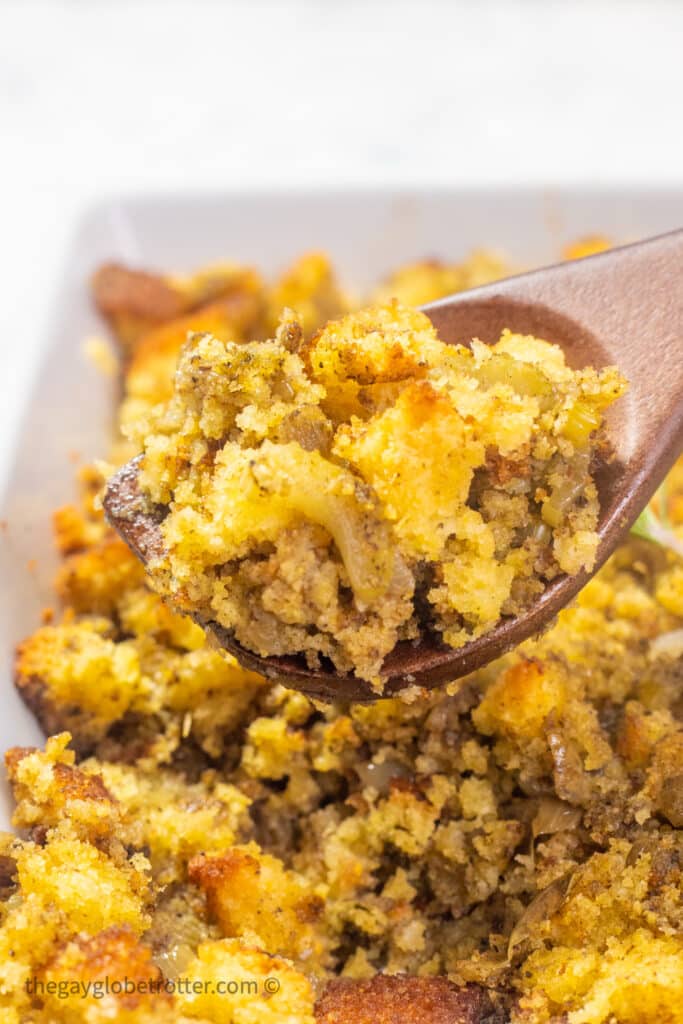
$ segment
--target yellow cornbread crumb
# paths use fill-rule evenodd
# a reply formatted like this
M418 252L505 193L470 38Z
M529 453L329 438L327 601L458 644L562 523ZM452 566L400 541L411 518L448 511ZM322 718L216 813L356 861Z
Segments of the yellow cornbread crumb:
M246 947L230 939L200 945L196 957L188 966L182 980L207 983L207 991L190 992L179 997L179 1010L191 1019L207 1020L220 1024L315 1024L313 991L310 982L286 960L268 955L257 949ZM226 991L219 992L219 980Z

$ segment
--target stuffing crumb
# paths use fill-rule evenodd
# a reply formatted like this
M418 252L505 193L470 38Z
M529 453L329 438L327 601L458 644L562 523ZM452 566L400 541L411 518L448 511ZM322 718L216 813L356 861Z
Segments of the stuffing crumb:
M91 336L86 339L83 344L83 350L85 355L92 365L97 369L105 376L114 378L117 375L119 368L118 360L114 351L111 346L104 338L97 336Z

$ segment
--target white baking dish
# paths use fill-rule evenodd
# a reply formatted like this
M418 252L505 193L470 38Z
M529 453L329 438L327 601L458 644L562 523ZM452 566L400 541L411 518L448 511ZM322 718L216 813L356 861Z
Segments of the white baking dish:
M0 497L0 579L0 665L2 689L0 748L41 742L41 732L12 687L12 663L15 644L38 625L42 608L53 603L50 582L56 565L51 539L50 512L73 496L74 457L84 461L106 454L116 386L83 356L83 339L104 329L90 305L87 281L100 262L113 259L140 265L183 271L212 260L231 259L254 264L272 274L304 250L321 247L330 253L344 281L361 289L403 262L431 256L457 260L477 246L500 248L519 267L554 261L563 243L583 234L598 232L625 241L675 228L683 225L683 191L573 189L558 191L345 191L341 192L187 196L174 198L125 198L100 204L83 218L68 254L59 301L50 321L50 333L26 408L13 464L9 462ZM7 827L9 802L3 790L0 826Z

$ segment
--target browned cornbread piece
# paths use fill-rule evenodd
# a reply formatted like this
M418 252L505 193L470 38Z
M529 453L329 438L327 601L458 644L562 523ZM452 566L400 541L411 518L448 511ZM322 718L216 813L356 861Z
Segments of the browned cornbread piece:
M98 309L110 324L126 356L138 351L139 342L150 333L161 328L161 333L154 335L156 344L168 344L176 323L183 333L189 328L181 319L193 311L200 310L202 316L239 323L248 322L253 328L262 312L262 284L257 274L250 269L228 264L208 267L188 277L162 275L111 263L100 267L92 278L92 292ZM163 325L174 324L169 331L163 331Z
M55 588L62 602L79 614L111 615L126 592L142 586L145 580L144 568L117 535L107 530L105 537L84 550L68 556L61 565L55 578Z
M92 279L92 288L95 301L100 312L111 323L125 348L132 347L137 337L151 326L179 317L186 309L184 297L161 276L111 263L101 266Z
M328 320L347 312L352 306L350 299L338 282L334 268L328 256L321 251L312 251L303 255L287 268L268 291L267 302L266 333L270 336L277 326L284 308L293 308L300 314L307 334L311 334Z
M340 979L329 983L316 1005L316 1024L397 1024L399 1020L403 1024L504 1024L505 1016L497 1012L488 993L474 986L459 988L444 978L422 978L378 975L366 981Z
M294 872L285 870L277 858L261 853L255 845L251 848L234 848L219 856L194 858L189 864L188 875L207 895L209 910L219 922L222 933L229 937L245 936L269 952L316 965L324 960L323 930L319 927L324 905L321 897L306 879Z
M173 997L164 987L162 973L153 961L151 949L140 941L133 931L124 926L105 929L91 937L78 936L68 942L61 944L35 978L34 984L37 992L41 994L45 1016L58 1020L101 1022L113 1019L137 1024L143 1021L167 1021L178 1020L177 1010L172 1014Z

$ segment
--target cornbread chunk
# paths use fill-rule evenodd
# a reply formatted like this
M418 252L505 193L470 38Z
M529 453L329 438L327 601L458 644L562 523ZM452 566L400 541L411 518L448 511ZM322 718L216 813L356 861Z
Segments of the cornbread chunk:
M218 780L213 772L205 772L197 782L189 782L167 768L152 770L87 758L76 768L74 752L68 746L71 737L66 733L48 739L45 750L15 748L6 755L7 768L17 804L13 819L14 825L31 831L68 825L71 832L90 842L99 842L114 836L129 847L146 851L154 878L159 885L185 878L188 862L201 852L218 853L231 847L241 833L249 832L249 797L236 787Z
M615 369L571 371L557 345L505 332L496 345L446 346L424 314L394 302L331 321L307 343L298 317L287 313L272 341L236 344L205 334L194 335L182 351L171 400L135 425L130 435L144 451L139 484L150 500L168 510L161 526L164 550L149 566L153 584L180 609L230 630L241 644L262 656L302 653L313 668L325 656L342 672L352 671L382 691L381 663L396 644L429 626L455 648L491 629L502 616L520 613L556 574L592 568L597 542L598 499L590 468L606 407L622 393L625 384Z
M49 739L45 750L14 748L5 757L17 804L13 823L29 833L25 839L1 836L3 882L0 927L0 1014L3 1020L95 1024L114 1019L136 1023L182 1021L146 938L158 912L153 904L162 902L151 875L149 862L136 843L137 822L130 828L126 813L98 775L75 764L74 752L68 749L68 734ZM182 931L176 914L177 937ZM200 934L208 938L207 927Z
M292 308L298 311L309 335L329 319L347 313L352 307L350 297L340 285L330 259L324 252L312 251L303 255L284 271L267 292L266 328L268 333L275 332L284 308Z
M660 1024L664 1020L677 1024L683 1020L681 1001L683 997L683 940L679 937L651 937L647 932L637 931L627 939L610 942L605 953L556 950L538 952L528 962L529 978L548 993L550 1006L542 1008L522 999L521 1007L531 1006L533 1017L521 1012L513 1018L516 1024L532 1019L546 1019L553 1020L553 1005L573 1007L566 1018L570 1024L605 1024L610 1021L618 1021L622 1024Z
M516 1024L529 1020L551 1020L565 1012L571 1024L601 1024L613 1020L651 1024L664 1020L683 1021L680 996L683 991L683 905L680 892L681 870L681 837L662 836L657 844L643 844L641 851L622 841L613 841L606 853L596 854L573 873L571 885L557 907L532 925L537 935L525 937L535 948L526 961L524 988L534 993L533 998L521 998L519 1012L512 1017Z
M129 348L133 346L138 336L149 326L178 317L184 310L185 306L183 295L161 276L111 263L101 266L92 279L93 296L98 309L112 324L123 346Z
M101 781L117 802L130 842L147 852L155 878L159 884L185 879L187 864L200 853L220 853L233 845L240 835L250 831L248 813L250 798L236 787L221 781L210 771L205 772L197 782L190 782L167 769L146 770L136 767L90 759L81 763L88 778Z
M107 533L102 539L95 542L84 551L79 551L64 560L55 579L55 588L60 599L77 613L111 616L126 593L135 588L139 588L144 581L144 572L141 565L131 554L128 548L117 536Z
M153 962L151 949L140 942L135 933L125 926L112 926L91 937L78 936L59 946L54 955L36 977L33 984L37 992L44 994L41 1020L57 1020L75 1024L104 1024L110 1020L124 1021L130 1024L178 1021L177 1011L173 1012L171 995L165 990L161 971Z
M189 877L207 893L209 910L217 917L223 934L230 937L237 936L272 952L315 965L324 960L324 949L317 923L322 916L323 904L322 894L297 873L285 870L278 859L262 852L254 843L244 848L236 847L219 856L195 858L189 865Z
M149 925L152 896L148 861L142 853L125 848L126 833L117 806L100 779L91 778L73 765L74 754L66 749L67 736L51 739L45 751L13 749L5 756L18 801L15 824L30 829L29 838L2 837L4 871L9 883L4 892L0 930L0 1008L16 1009L18 1020L25 1019L33 1001L30 985L46 978L43 972L71 939L92 937L109 928L130 937L133 946Z
M125 372L126 394L119 411L119 425L123 428L157 404L171 397L173 377L179 353L191 331L207 332L222 340L240 342L258 332L263 300L259 291L248 288L229 297L211 303L170 323L161 325L145 333L138 342Z
M143 676L138 652L131 642L117 644L108 636L109 622L103 618L95 618L54 627L47 625L19 646L15 676L17 685L48 731L66 728L79 738L79 746L86 751L103 737L112 724L128 713L143 708L152 696L152 680Z
M262 282L254 270L231 264L220 264L206 267L189 276L157 274L112 263L99 268L92 280L93 296L98 309L111 325L126 357L136 352L140 341L157 328L176 323L190 313L204 314L207 307L216 313L221 312L238 320L246 318L253 322L261 313ZM165 339L170 335L166 333L161 336Z
M463 263L453 264L438 260L424 260L402 266L396 270L372 292L371 298L374 303L383 303L396 299L408 306L419 306L456 292L482 285L510 275L513 271L506 260L490 250L476 249Z
M314 1013L315 998L310 981L287 960L265 954L262 950L243 945L236 940L225 939L201 945L194 960L189 965L179 982L188 981L190 985L182 985L178 1001L180 1011L189 1018L224 1024L316 1024Z
M378 975L368 981L359 983L344 978L330 984L316 1006L318 1024L391 1024L399 1020L405 1024L503 1024L504 1016L496 1011L485 991L473 987L459 989L444 978L410 978Z
M563 257L568 260L579 259L606 251L611 248L613 243L605 236L597 235L589 235L576 240L564 247L563 252Z
M205 646L203 631L189 620L171 612L138 578L138 563L125 548L119 560L102 559L100 546L68 558L57 579L62 592L74 601L70 613L61 624L43 627L19 646L15 668L16 685L48 733L69 730L81 755L102 752L131 760L146 757L156 760L169 758L184 737L209 757L219 755L263 684L262 678L239 667L236 662ZM110 615L72 617L74 611L84 611L86 604ZM91 576L85 569L97 570Z
M5 754L5 761L16 803L12 824L23 829L54 828L65 822L82 838L94 839L111 836L122 825L120 809L100 776L90 774L75 766L75 753L67 747L71 738L67 732L48 738L44 751L31 748L13 748Z

